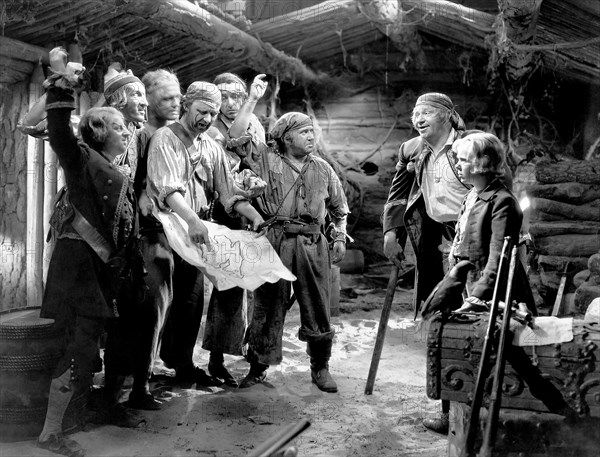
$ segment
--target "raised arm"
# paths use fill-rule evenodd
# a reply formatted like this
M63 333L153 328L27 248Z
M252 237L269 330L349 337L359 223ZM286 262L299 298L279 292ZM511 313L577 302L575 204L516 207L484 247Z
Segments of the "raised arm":
M47 112L48 133L51 146L56 153L63 168L67 171L82 166L83 160L75 136L70 125L70 118L71 112L75 107L75 102L73 89L79 86L80 78L84 68L79 64L66 64L67 52L62 48L55 48L50 51L51 76L43 83L47 90L47 95L45 107Z
M264 94L267 87L267 83L261 79L267 76L264 74L260 74L255 77L250 89L248 96L238 112L232 125L229 130L230 137L235 139L240 137L246 133L255 108L258 101Z

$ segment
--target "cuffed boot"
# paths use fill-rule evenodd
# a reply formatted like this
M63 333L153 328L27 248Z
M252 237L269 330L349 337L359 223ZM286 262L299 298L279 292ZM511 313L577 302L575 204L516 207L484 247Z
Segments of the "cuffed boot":
M311 378L313 383L322 391L330 393L334 393L338 391L338 388L329 371L329 361L331 353L332 343L331 339L324 341L312 342L308 343L307 351L310 357L311 369Z
M250 370L249 372L239 384L239 389L251 387L255 385L263 382L266 378L266 372L269 366L269 365L262 364L257 362L250 362Z
M65 455L69 457L83 457L85 453L84 449L75 441L64 437L62 433L62 424L63 418L73 394L73 387L71 381L71 369L68 369L61 375L51 381L47 411L44 426L37 443L39 447L55 453Z

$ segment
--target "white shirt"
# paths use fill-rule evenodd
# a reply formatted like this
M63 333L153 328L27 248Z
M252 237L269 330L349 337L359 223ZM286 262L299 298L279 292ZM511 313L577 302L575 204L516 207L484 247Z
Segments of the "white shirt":
M421 188L424 198L427 215L437 222L443 222L456 221L460 210L462 201L468 190L460 181L455 174L449 161L446 152L450 149L457 135L456 131L452 129L444 146L440 151L430 153L424 164L421 179Z

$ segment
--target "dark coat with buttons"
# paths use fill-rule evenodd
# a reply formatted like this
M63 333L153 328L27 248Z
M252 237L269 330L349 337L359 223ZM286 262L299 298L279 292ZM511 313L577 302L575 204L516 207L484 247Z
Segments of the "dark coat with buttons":
M433 220L427 215L421 187L421 177L425 160L431 152L421 137L416 137L405 142L399 147L398 160L396 170L382 216L383 233L394 229L400 243L403 245L408 236L417 260L418 279L415 285L415 305L419 306L420 302L428 296L444 275L442 263L442 255L438 248L442 240L442 236L446 234L443 225ZM458 181L458 176L454 166L456 162L455 157L451 156L451 151L446 147L447 158Z
M500 179L495 179L482 191L478 195L469 215L461 244L462 259L471 261L476 267L474 271L470 272L470 295L488 301L492 299L494 287L497 279L501 253L505 237L511 237L513 242L518 244L523 215L516 198ZM531 310L535 310L535 305L531 289L521 260L517 260L512 292L512 298L518 301L526 303ZM507 274L503 274L499 284L500 298L504 300L506 285ZM506 265L503 271L508 273L508 259ZM459 218L465 209L464 201Z
M59 89L50 88L48 94L46 106L50 144L57 155L64 173L71 203L108 243L113 254L124 253L134 238L135 199L130 181L111 163L110 158L78 141L69 124L70 113L74 105L71 94ZM49 317L56 315L58 307L65 305L74 307L79 315L91 317L114 317L113 299L117 297L117 286L108 266L67 222L65 229L59 236L52 254L42 308L42 316Z

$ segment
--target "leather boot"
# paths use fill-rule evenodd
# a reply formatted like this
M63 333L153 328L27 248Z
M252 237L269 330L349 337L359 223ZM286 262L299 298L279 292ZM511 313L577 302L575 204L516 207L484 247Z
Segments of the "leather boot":
M138 373L134 375L134 381L126 406L129 408L144 410L161 410L162 403L156 399L152 393L150 392L148 376L147 374Z
M307 346L307 352L310 357L311 369L311 378L313 383L322 391L330 393L334 393L338 391L337 385L329 372L329 361L331 354L332 342L330 339L325 341L319 341L309 342Z
M449 413L443 413L437 418L433 418L423 419L422 423L428 429L438 433L444 434L448 434L449 428Z
M238 384L236 380L227 370L224 365L224 360L223 353L215 352L211 352L208 365L208 371L210 375L217 378L222 380L226 385L233 387L238 387Z
M119 375L106 375L101 404L94 414L90 417L90 422L100 424L113 425L126 428L134 428L145 422L145 419L133 412L125 408L119 401L120 393L126 377Z
M263 382L266 378L266 372L269 366L269 365L262 364L257 362L251 362L249 372L239 384L239 389L251 387L255 385Z
M330 393L334 393L338 391L338 388L336 383L329 372L329 368L328 361L324 361L316 359L311 358L311 378L313 383L322 391Z

